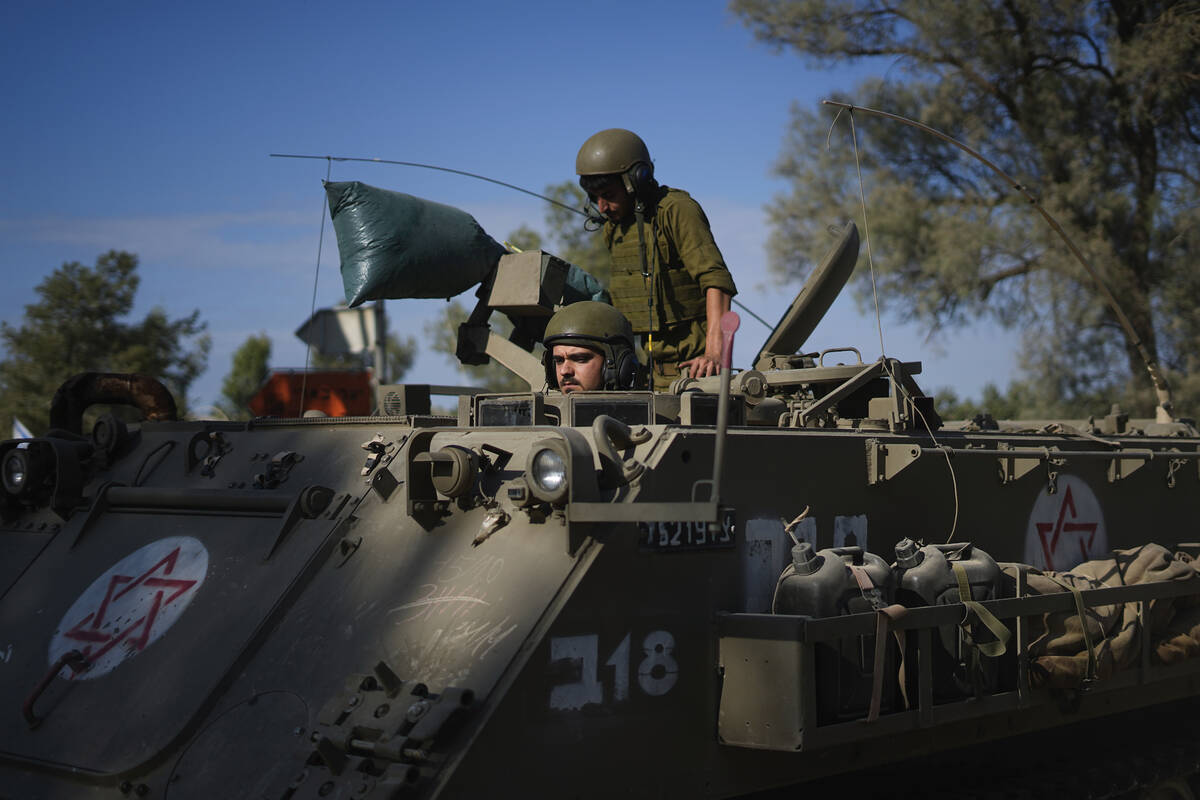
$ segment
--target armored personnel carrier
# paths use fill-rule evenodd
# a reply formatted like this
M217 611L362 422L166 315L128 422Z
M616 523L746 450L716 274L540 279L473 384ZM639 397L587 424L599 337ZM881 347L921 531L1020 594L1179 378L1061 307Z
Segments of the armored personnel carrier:
M1191 729L1200 658L1163 661L1150 619L1173 603L1178 621L1200 593L1195 577L1053 593L1031 591L1035 571L999 568L1006 561L1059 572L1152 541L1175 550L1192 538L1200 509L1200 439L1189 423L1128 420L1123 414L1065 423L943 422L917 382L921 363L887 358L867 364L851 349L804 352L809 336L858 258L858 233L850 224L750 366L734 375L676 382L672 392L545 392L543 367L522 349L488 332L490 311L548 317L561 293L563 265L544 253L503 257L500 268L532 279L489 278L459 345L464 357L498 356L531 382L528 393L462 395L456 417L432 414L427 385L385 386L376 417L260 419L245 423L176 420L171 395L147 377L84 375L65 384L52 402L53 431L0 444L0 796L11 798L191 798L732 797L806 784L805 796L1188 797L1198 752ZM1077 628L1120 605L1133 643L1117 669L1102 669L1108 638L1091 641L1078 682L1038 677L1037 631ZM97 402L134 405L145 420L128 426L107 415L84 432L83 411Z

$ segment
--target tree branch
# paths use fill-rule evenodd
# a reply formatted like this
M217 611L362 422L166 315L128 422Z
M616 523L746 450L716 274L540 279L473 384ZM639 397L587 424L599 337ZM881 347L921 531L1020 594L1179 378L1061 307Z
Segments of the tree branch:
M980 277L978 281L978 287L981 301L986 301L989 296L999 283L1011 278L1029 274L1036 267L1036 262L1030 261Z
M1111 83L1114 79L1112 72L1103 66L1085 63L1075 58L1067 56L1040 55L1034 57L1034 66L1049 65L1050 71L1058 71L1054 68L1065 65L1074 67L1082 72L1091 72L1099 74Z
M1179 176L1195 187L1200 188L1200 177L1195 176L1183 169L1160 165L1158 172Z

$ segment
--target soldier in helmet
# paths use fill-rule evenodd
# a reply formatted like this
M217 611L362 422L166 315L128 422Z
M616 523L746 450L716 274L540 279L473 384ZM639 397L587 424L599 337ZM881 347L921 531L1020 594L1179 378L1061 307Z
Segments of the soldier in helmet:
M634 386L638 365L633 349L633 331L629 322L621 312L608 304L594 301L582 301L563 307L548 322L543 342L546 348L545 359L547 382L558 387L563 393L604 389L628 389Z
M607 129L592 135L580 149L575 163L581 186L606 218L603 235L612 259L611 293L615 307L624 313L641 337L651 361L654 389L664 391L677 376L705 377L719 372L722 344L719 321L737 290L715 241L703 210L686 192L656 183L648 148L636 134L624 129Z

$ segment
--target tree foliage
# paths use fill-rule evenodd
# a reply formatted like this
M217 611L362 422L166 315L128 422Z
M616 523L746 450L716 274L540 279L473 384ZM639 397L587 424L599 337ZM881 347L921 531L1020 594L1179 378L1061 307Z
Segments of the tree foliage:
M589 230L583 217L558 206L547 204L545 222L548 233L548 242L545 248L564 260L577 266L593 275L607 288L611 279L611 259L602 237L597 230ZM575 181L569 180L547 186L544 191L547 196L569 207L583 209L587 197Z
M515 392L528 391L529 387L524 381L494 360L484 366L462 365L455 356L458 328L469 317L469 309L458 301L449 302L437 322L426 324L426 334L433 350L446 354L451 359L468 385L482 387L493 392ZM489 323L494 331L505 338L511 333L512 325L503 315L494 314ZM511 236L509 241L515 244Z
M997 420L1014 420L1036 418L1046 418L1050 416L1039 400L1032 386L1028 382L1014 381L1003 391L994 383L985 383L979 400L961 399L952 388L944 388L934 392L938 413L946 420L974 419L977 415L986 414Z
M250 419L248 403L268 376L272 344L270 338L264 332L248 337L233 354L231 370L223 380L221 392L222 399L217 404L219 409L230 419Z
M1200 5L1172 0L1088 2L1069 0L932 0L886 4L870 0L733 0L732 8L763 42L797 51L819 66L839 66L862 61L886 66L886 75L861 81L844 100L914 118L975 147L1039 197L1115 293L1143 343L1175 378L1178 406L1200 370L1200 280L1193 269L1200 235ZM795 254L823 253L822 230L840 216L861 220L856 162L860 158L880 295L898 316L944 330L988 314L1025 331L1023 377L1056 409L1099 403L1122 394L1141 404L1147 403L1145 369L1087 274L1023 198L983 165L937 138L902 124L863 114L842 116L827 149L833 112L796 109L777 169L792 185L771 207L773 266L783 278L802 277L812 265Z
M206 367L210 341L198 310L180 319L170 319L163 308L153 307L141 321L129 321L139 283L137 255L113 250L98 257L93 268L74 261L62 265L35 287L39 300L26 306L23 320L17 325L0 322L0 336L6 355L0 363L0 419L19 418L36 434L47 429L49 422L49 404L57 387L70 376L87 371L144 373L164 381L175 396L181 414L186 410L187 390Z

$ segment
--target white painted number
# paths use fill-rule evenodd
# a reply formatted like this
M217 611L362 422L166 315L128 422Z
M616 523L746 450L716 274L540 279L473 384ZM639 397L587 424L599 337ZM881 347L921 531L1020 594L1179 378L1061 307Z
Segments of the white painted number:
M604 665L614 667L614 677L613 700L619 702L628 698L630 677L629 676L630 644L630 634L627 633L617 648Z
M570 666L569 674L573 677L578 673L578 680L552 686L549 699L550 708L560 710L578 710L589 704L599 704L605 701L605 686L599 675L599 635L591 634L578 636L552 637L550 644L550 660L552 665L567 662ZM648 696L662 696L673 688L678 678L678 665L674 658L675 642L672 633L662 630L649 632L641 642L643 657L637 665L637 685ZM631 678L631 634L627 633L603 665L614 669L610 699L614 702L628 701Z
M638 685L647 695L658 696L665 694L674 686L678 676L678 666L673 657L675 644L672 635L665 631L656 631L647 635L643 641L642 647L645 655L638 668Z
M594 634L585 636L556 637L551 640L550 657L552 663L563 661L578 661L580 665L580 681L554 686L551 692L550 707L562 709L578 709L589 703L601 703L603 699L603 688L597 677L598 636Z

